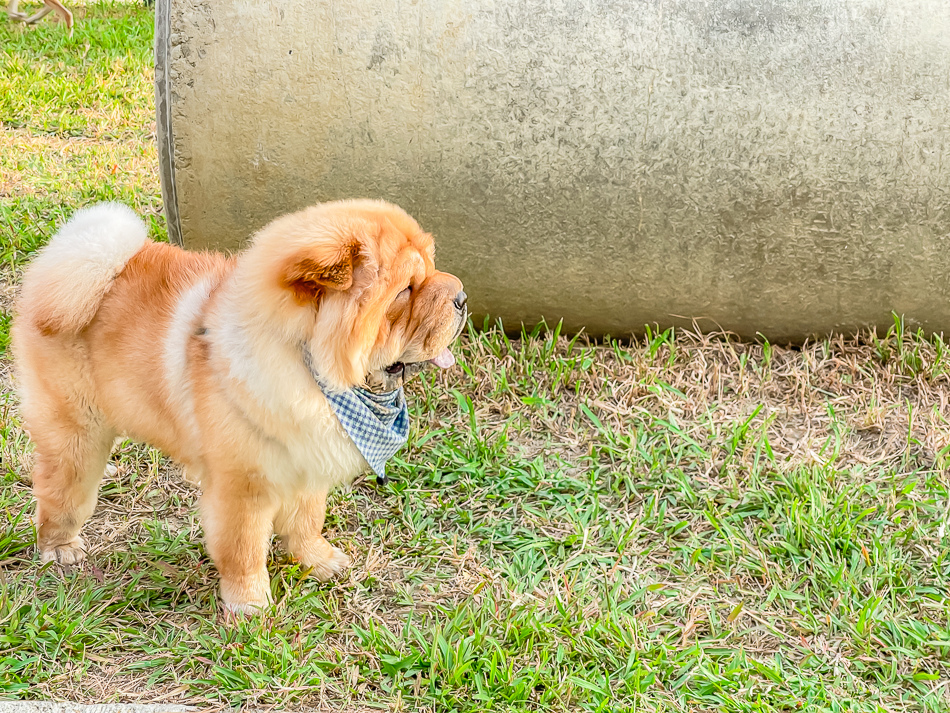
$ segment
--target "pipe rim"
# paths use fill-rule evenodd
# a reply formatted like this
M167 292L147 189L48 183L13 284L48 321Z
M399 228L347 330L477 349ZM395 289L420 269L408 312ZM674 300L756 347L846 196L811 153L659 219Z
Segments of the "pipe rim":
M171 47L171 0L157 0L155 12L155 92L156 126L160 177L165 217L169 242L179 246L183 245L175 177L174 154L174 140L171 115L171 79L169 71Z

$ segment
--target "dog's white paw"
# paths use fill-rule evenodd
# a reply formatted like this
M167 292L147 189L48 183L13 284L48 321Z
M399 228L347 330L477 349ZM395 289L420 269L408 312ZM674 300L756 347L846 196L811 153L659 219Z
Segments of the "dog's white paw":
M237 616L252 615L260 613L271 605L272 601L267 573L264 571L256 574L230 581L222 579L220 592L226 617L233 618Z
M85 559L86 555L84 542L80 536L76 536L71 542L47 548L40 549L40 561L42 565L51 562L55 562L61 565L73 565L78 563Z
M234 618L246 616L252 616L260 613L265 609L270 606L271 602L267 599L259 602L224 602L225 615L229 618Z
M352 562L351 558L338 548L333 546L329 546L329 552L324 556L309 564L311 570L311 574L320 581L326 581L337 575L350 567Z

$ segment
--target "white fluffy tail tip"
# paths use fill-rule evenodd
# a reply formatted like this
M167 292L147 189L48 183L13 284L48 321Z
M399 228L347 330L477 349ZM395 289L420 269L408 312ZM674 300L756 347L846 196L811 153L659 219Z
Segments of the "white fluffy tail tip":
M124 204L116 202L103 202L80 209L74 213L60 231L61 233L92 232L100 232L104 229L110 233L122 235L129 242L144 242L147 238L147 228L141 217L131 208Z

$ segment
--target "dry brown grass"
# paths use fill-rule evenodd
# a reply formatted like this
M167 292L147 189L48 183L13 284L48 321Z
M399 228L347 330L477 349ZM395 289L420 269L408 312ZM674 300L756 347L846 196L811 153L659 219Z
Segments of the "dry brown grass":
M462 372L439 376L412 389L438 436L409 452L394 492L362 483L333 502L329 536L354 556L356 564L342 581L318 587L305 582L278 556L273 575L287 587L262 631L290 627L298 638L317 622L333 621L317 647L300 652L300 660L339 661L336 677L318 687L270 685L241 694L246 702L373 702L381 693L372 681L382 667L379 651L367 647L353 631L380 629L394 635L411 621L440 621L448 612L490 610L500 617L492 627L530 611L544 619L566 606L591 625L613 616L619 603L639 598L630 621L646 649L663 642L679 655L710 648L797 664L817 660L846 684L827 683L827 695L870 700L876 687L856 670L893 668L895 682L925 670L947 672L942 652L893 659L894 629L884 638L869 633L867 650L848 628L859 614L854 591L832 588L834 568L859 551L864 567L857 590L872 598L893 586L888 559L910 564L914 582L945 590L940 561L947 551L942 522L947 504L944 462L948 436L945 359L939 343L911 335L840 337L795 348L742 343L728 337L681 332L673 339L602 346L542 337L507 343L497 333L470 338L463 347ZM87 528L91 560L82 573L36 575L31 557L14 557L5 570L17 583L49 592L58 580L89 594L102 585L113 600L131 583L130 562L167 588L160 607L122 612L123 623L151 633L172 629L180 645L222 628L213 610L214 588L193 508L196 492L155 452L126 444L116 455L117 473L106 486L101 504ZM188 673L218 665L219 650L174 659L163 681L146 687L127 664L141 658L116 640L85 655L78 679L69 665L34 689L46 696L91 702L106 699L207 703L217 698ZM816 539L804 559L784 556L775 542L788 540L776 521L807 505L808 492L775 488L793 481L795 472L815 473L812 509L798 514L817 536L829 525L815 516L845 488L854 492L855 507L874 509L877 525L863 530L859 517L845 538ZM894 612L877 611L883 628L901 621L928 622L933 637L946 626L946 605L938 598L908 595ZM19 480L8 491L8 502L26 503L28 458L14 424L8 440ZM520 542L536 542L543 555L528 567L542 576L530 586L516 575L510 533ZM774 595L776 590L806 597L823 614L822 627L804 620L795 600ZM771 502L772 514L730 517L728 510L753 498ZM476 467L448 487L440 482L459 457ZM507 481L510 469L520 477L536 458L542 463L529 487ZM627 438L653 443L657 463L635 456ZM657 710L678 710L683 701L660 684ZM583 508L589 494L598 501L596 518L564 508L566 502ZM688 556L717 541L722 553L689 564ZM169 559L139 550L154 546L156 521ZM319 599L321 613L307 612L298 599L304 591ZM536 651L524 651L520 666L542 666ZM452 390L471 398L474 414L465 414ZM622 543L607 531L612 524L630 531ZM584 626L551 637L584 638ZM947 700L937 683L928 686L936 700Z

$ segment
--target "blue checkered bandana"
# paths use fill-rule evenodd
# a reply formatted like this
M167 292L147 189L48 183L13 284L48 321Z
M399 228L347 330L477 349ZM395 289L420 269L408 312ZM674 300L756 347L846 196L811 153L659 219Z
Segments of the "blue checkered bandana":
M309 350L305 348L303 352L306 366L326 397L339 421L375 474L380 484L387 481L385 468L386 462L406 443L409 429L409 415L402 387L393 391L377 394L358 387L341 392L334 392L326 387L313 368Z

